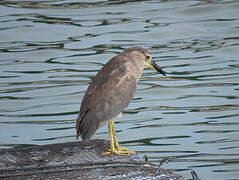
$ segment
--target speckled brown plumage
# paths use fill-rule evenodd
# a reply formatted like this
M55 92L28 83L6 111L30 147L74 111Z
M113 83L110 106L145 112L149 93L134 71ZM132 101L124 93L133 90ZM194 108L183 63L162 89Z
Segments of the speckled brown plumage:
M76 126L77 132L77 139L80 134L83 140L89 139L94 134L96 130L110 121L119 114L126 108L131 100L135 94L138 81L142 73L145 66L145 62L149 55L149 54L145 49L138 47L133 47L125 50L125 51L114 57L107 63L104 66L97 74L89 86L83 98L81 105L80 112L78 117Z

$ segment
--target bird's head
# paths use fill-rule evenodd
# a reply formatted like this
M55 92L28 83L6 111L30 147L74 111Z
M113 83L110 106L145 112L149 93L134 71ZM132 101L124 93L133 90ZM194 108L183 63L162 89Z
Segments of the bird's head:
M164 75L165 77L166 75L166 74L157 64L152 61L152 58L148 51L142 48L138 47L131 47L133 48L129 48L124 51L129 54L132 57L137 60L141 62L141 66L142 66L146 67L145 66L154 70Z

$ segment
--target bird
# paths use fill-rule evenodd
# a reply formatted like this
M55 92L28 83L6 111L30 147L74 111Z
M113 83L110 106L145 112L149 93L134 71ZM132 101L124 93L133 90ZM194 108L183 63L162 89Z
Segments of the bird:
M146 49L139 47L131 47L127 48L122 52L110 59L95 76L92 81L89 85L82 100L76 124L76 138L81 137L83 141L89 140L94 134L96 130L100 128L108 123L108 127L110 142L110 149L102 154L104 155L115 154L120 155L124 155L135 154L135 152L119 145L116 135L114 124L114 118L121 114L124 109L128 106L130 102L133 98L136 92L136 88L139 80L143 72L144 68L148 67L164 75L165 76L166 74L157 64L153 62L150 53Z

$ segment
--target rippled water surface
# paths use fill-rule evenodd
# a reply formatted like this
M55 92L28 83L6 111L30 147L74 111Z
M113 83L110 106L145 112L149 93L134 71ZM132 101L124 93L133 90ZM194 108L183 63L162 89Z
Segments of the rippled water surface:
M145 70L137 89L137 93L129 106L125 111L123 117L116 120L116 128L120 142L131 149L148 156L150 162L159 163L164 156L169 156L169 163L163 167L169 168L186 177L191 179L190 170L193 169L201 179L234 180L239 178L239 48L239 1L162 1L122 1L112 0L104 1L62 0L24 1L0 0L0 148L8 148L20 145L41 144L75 141L75 122L84 92L94 76L110 58L129 47L136 46L142 46L151 52L154 60L168 73L167 78L150 70ZM97 131L93 138L108 139L106 126Z

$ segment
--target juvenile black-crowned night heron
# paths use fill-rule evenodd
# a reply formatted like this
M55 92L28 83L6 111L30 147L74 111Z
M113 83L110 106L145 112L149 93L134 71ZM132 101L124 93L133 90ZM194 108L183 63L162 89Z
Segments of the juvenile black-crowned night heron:
M144 68L147 67L151 68L165 76L165 72L156 64L152 60L151 56L145 49L138 47L133 47L125 50L125 51L114 57L107 63L103 67L94 78L87 90L83 98L79 114L76 125L77 135L76 133L77 139L80 135L84 142L84 140L90 139L97 129L108 123L108 127L110 139L110 143L111 147L108 151L102 154L110 154L112 153L126 155L134 152L123 147L119 146L114 128L114 123L113 118L117 116L122 113L123 109L127 107L129 103L135 94L137 84L142 74Z

